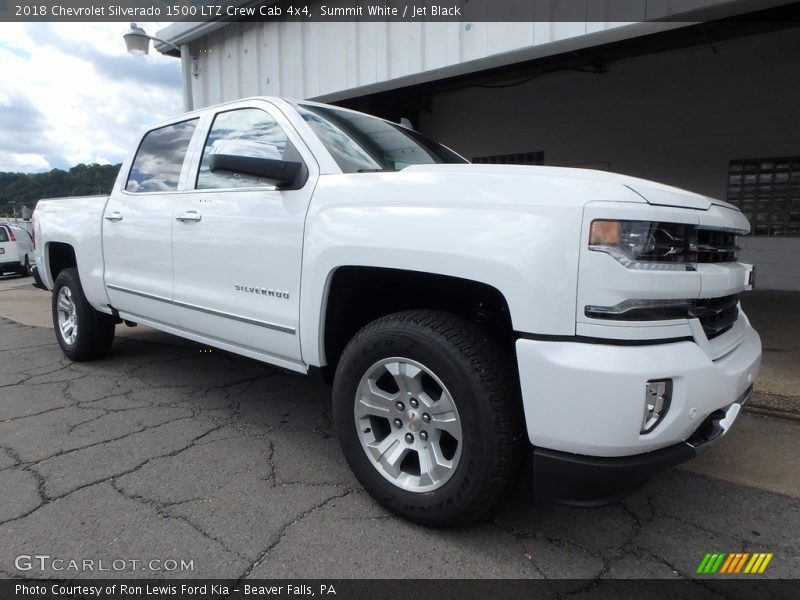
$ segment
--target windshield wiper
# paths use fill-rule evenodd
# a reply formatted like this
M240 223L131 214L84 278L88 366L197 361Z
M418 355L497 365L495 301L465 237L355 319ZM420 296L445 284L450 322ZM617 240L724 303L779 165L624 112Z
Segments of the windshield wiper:
M367 169L358 169L357 172L360 173L381 172L394 172L394 170L393 169L385 168L369 168Z

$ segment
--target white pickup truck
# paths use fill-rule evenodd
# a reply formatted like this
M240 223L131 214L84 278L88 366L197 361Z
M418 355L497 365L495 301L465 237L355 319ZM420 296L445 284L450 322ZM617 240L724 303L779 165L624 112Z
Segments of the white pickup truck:
M592 170L471 164L452 151L407 128L367 115L317 103L254 98L188 113L145 132L123 166L110 196L40 201L34 215L36 281L53 292L52 311L57 340L67 357L78 361L98 358L110 351L116 323L135 322L296 372L320 371L333 386L333 416L343 452L360 482L380 503L404 517L426 524L444 525L476 518L498 499L526 455L532 458L535 490L542 496L585 505L611 500L643 483L651 473L688 459L727 432L748 398L760 364L761 342L740 307L739 294L753 286L753 267L737 262L736 238L749 232L748 220L731 204L648 181Z

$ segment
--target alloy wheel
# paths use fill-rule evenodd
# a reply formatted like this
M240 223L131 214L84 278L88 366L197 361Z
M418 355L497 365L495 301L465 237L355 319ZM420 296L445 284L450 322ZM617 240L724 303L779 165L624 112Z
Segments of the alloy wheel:
M77 311L72 298L72 291L67 287L63 287L59 290L57 303L58 323L59 329L63 339L68 345L73 345L77 337L78 330L77 317Z
M463 434L458 411L454 399L442 381L425 365L409 358L393 357L378 361L367 370L357 386L354 411L355 423L362 448L372 464L381 475L396 486L411 492L428 492L443 486L455 472L460 460Z

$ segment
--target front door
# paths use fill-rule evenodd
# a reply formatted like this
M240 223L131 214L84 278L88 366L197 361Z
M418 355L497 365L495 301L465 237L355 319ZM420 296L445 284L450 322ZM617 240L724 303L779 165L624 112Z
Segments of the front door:
M205 142L197 152L199 157L194 190L183 193L176 207L173 229L174 302L178 325L183 329L206 337L220 345L291 368L298 368L301 360L298 326L303 234L305 215L318 172L315 162L285 117L269 103L257 107L247 106L221 112L215 115ZM236 140L269 156L303 163L302 176L291 189L277 189L273 180L209 169L211 146L218 140Z

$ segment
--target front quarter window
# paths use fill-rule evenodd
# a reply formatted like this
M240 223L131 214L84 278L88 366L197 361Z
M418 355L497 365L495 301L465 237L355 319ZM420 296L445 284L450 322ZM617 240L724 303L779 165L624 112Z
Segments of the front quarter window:
M349 173L381 170L398 171L412 164L464 163L468 162L444 146L428 139L416 132L401 126L361 113L308 104L299 104L294 106L332 156L344 173Z

